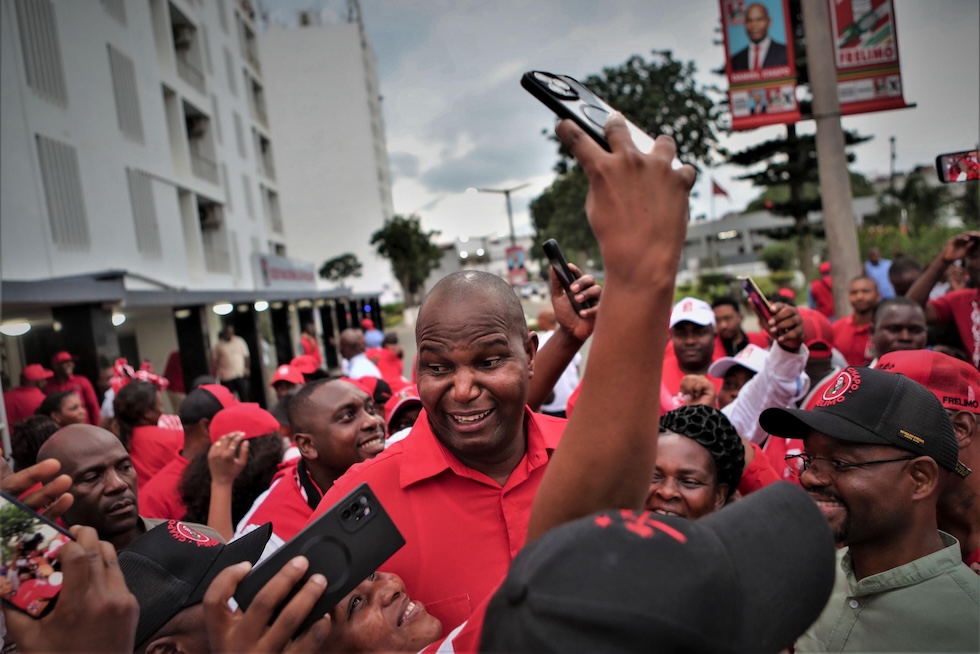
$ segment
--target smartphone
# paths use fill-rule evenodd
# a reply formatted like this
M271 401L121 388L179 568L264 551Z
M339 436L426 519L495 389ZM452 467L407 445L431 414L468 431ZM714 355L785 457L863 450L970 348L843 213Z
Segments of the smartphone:
M571 269L559 245L555 239L549 239L543 243L542 247L557 275L558 279L564 290L576 314L580 313L583 309L591 308L596 305L596 301L590 299L583 303L577 302L574 297L575 293L571 289L571 283L577 279L580 275L575 274Z
M0 594L4 603L34 618L41 618L53 608L63 583L60 562L54 558L59 548L73 539L69 532L20 502L14 497L0 490L0 586Z
M738 278L749 300L759 317L766 321L773 317L773 312L771 304L751 277L743 276Z
M367 484L362 483L331 508L257 566L242 580L235 593L234 598L243 609L248 607L257 594L276 573L292 558L302 555L309 559L309 567L303 578L283 601L280 607L285 606L313 573L321 573L327 578L327 588L297 632L302 633L318 620L405 544L405 540Z
M942 154L936 157L936 168L939 179L944 183L949 183L980 180L980 153L976 150Z

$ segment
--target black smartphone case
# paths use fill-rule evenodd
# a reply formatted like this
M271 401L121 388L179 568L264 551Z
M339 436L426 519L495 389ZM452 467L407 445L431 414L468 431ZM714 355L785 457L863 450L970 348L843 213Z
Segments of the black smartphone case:
M552 266L555 270L561 284L566 294L576 313L580 312L584 308L592 308L596 304L594 300L588 300L584 303L577 302L574 298L574 294L570 289L571 283L579 277L571 270L565 257L559 245L555 239L549 239L543 243L542 247Z
M318 620L405 544L405 540L367 484L362 483L336 504L265 560L258 564L238 585L234 598L243 609L247 608L261 589L289 560L300 555L306 556L310 563L308 571L278 608L285 606L313 573L323 574L327 580L327 588L297 632L302 633Z

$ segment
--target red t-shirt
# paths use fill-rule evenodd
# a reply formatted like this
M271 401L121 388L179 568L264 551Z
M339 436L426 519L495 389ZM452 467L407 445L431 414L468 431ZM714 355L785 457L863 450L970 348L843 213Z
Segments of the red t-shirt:
M303 354L310 356L314 358L318 368L322 362L322 358L319 346L316 340L304 332L301 337L301 345L303 350Z
M56 392L63 392L65 391L78 393L87 410L89 424L99 426L101 417L100 408L93 386L87 377L72 374L64 383L59 383L53 378L48 381L45 387L44 391L46 395L50 395Z
M6 411L8 425L13 426L22 420L33 416L45 398L45 393L35 386L18 386L3 394L3 400Z
M410 596L422 601L429 613L441 620L446 634L469 617L502 581L513 558L524 545L533 499L551 457L568 421L526 411L527 451L503 487L487 476L465 466L448 451L432 433L424 410L407 438L396 443L372 460L353 466L326 494L312 517L321 515L361 482L368 483L406 540L406 544L379 569L400 575Z
M929 305L935 310L938 322L945 323L954 322L962 342L966 350L968 360L972 362L974 366L980 368L980 342L974 330L980 322L980 289L962 289L945 294L938 298L929 301Z
M810 289L810 294L814 303L814 309L824 315L829 319L833 320L834 316L834 301L832 287L832 278L829 276L823 276L811 282Z
M180 481L183 473L189 463L179 452L175 458L168 463L155 474L149 482L139 489L139 512L142 517L169 520L182 520L186 514L187 510L179 490Z
M313 512L308 500L308 496L298 478L298 464L301 459L293 459L283 465L274 477L269 489L257 498L251 508L239 522L235 532L236 538L268 522L273 524L273 540L276 546L280 546L298 533L309 522ZM309 478L310 483L316 484Z
M684 376L688 374L681 370L672 346L669 342L665 354L662 372L662 386L666 393L672 397L677 395L680 390L680 383ZM719 339L715 339L715 349L712 356L712 362L717 360L726 356L725 350ZM716 391L720 391L723 380L706 374L704 375L716 386Z
M141 489L161 470L175 458L183 448L183 432L170 429L166 429L154 426L141 426L134 428L130 444L129 453L138 478L138 484Z
M382 347L380 348L368 348L365 353L369 360L375 364L381 374L382 378L394 389L404 387L407 383L403 375L404 364L403 360L392 351L386 348Z
M849 365L856 366L866 366L872 361L873 357L871 350L870 332L871 324L869 323L862 326L855 326L853 313L838 320L832 324L834 340L834 345L841 353Z

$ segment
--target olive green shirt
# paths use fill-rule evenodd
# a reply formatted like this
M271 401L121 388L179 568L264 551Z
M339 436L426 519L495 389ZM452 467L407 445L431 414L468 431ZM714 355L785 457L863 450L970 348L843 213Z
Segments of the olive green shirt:
M827 605L818 619L796 643L797 652L980 652L980 577L961 561L958 540L940 531L945 548L904 565L860 580L855 579L847 547L836 554L839 564L834 588Z

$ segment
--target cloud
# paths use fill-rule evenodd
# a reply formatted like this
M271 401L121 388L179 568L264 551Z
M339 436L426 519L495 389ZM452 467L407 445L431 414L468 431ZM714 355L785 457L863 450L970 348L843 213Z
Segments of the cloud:
M413 178L418 177L420 166L418 156L407 152L391 152L389 155L389 161L392 175Z

